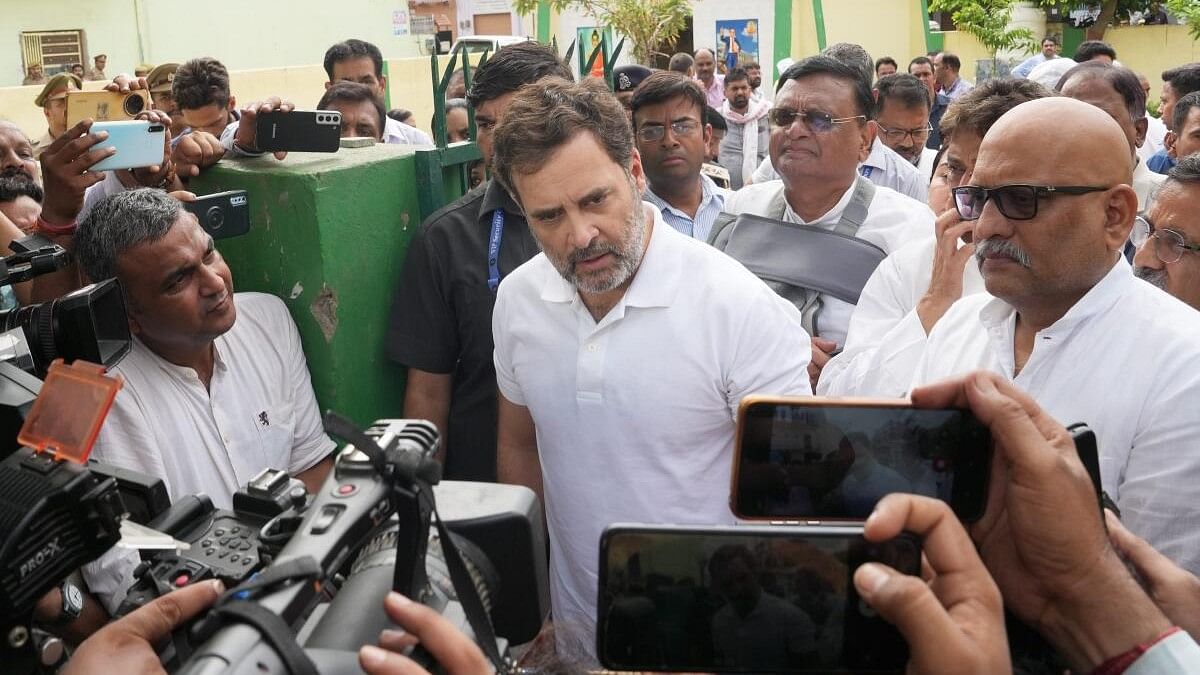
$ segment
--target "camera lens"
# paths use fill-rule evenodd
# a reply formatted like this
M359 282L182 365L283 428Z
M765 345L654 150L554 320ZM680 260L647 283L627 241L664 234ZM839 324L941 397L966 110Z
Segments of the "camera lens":
M145 106L145 102L142 97L133 93L129 93L125 98L123 102L123 109L126 114L131 117L135 116L143 110Z
M205 228L211 231L219 230L223 226L225 218L224 211L218 206L214 206L209 208L205 215Z

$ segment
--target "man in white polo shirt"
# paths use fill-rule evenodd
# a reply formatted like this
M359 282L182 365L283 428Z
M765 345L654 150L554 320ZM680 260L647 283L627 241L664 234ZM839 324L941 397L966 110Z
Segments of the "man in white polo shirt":
M731 214L746 213L802 225L833 229L842 225L855 209L848 208L860 193L866 206L866 217L855 224L855 235L889 253L912 241L934 238L934 214L925 204L868 181L857 172L858 159L876 140L869 118L874 104L870 91L855 69L827 56L812 56L794 65L784 72L771 114L770 154L783 180L752 185L729 196L724 209ZM844 344L853 305L831 296L822 295L810 371L814 383L830 354ZM911 171L916 169L900 158Z
M495 358L500 397L497 465L500 481L527 485L544 496L551 545L553 613L559 648L592 659L599 537L606 525L621 521L713 524L734 522L728 506L736 411L742 397L752 393L807 394L808 339L797 310L731 258L665 224L657 210L637 197L645 187L644 173L623 108L601 84L590 80L578 85L550 77L519 91L495 132L493 170L526 214L531 231L544 251L501 281L494 316Z
M1200 516L1200 408L1194 404L1200 397L1200 312L1136 277L1121 254L1137 212L1129 145L1119 125L1103 109L1061 96L1026 102L1001 117L983 139L970 184L955 188L957 207L964 220L974 221L975 254L988 294L969 295L953 305L932 330L913 381L914 386L980 368L996 371L1030 393L1046 411L1062 423L1086 422L1097 435L1103 486L1119 507L1124 524L1178 564L1195 573L1200 571L1200 531L1193 526Z

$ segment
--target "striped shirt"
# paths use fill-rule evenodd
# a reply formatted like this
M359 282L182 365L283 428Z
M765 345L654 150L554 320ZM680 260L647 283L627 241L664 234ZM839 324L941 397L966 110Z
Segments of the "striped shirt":
M729 193L728 190L718 187L708 176L701 174L699 178L702 188L702 200L694 218L672 206L652 192L648 185L643 198L654 205L661 213L664 221L677 231L702 241L707 241L712 224L723 209L725 200Z

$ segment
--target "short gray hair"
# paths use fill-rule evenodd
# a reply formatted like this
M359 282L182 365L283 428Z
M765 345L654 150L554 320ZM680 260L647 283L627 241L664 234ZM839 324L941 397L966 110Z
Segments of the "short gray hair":
M829 46L822 50L821 55L832 58L856 70L869 91L875 76L874 62L871 56L863 46L854 43L840 42Z
M118 257L130 249L145 243L158 241L165 237L183 212L181 203L161 190L141 188L112 194L98 202L78 225L74 238L75 257L90 279L96 282L116 276Z

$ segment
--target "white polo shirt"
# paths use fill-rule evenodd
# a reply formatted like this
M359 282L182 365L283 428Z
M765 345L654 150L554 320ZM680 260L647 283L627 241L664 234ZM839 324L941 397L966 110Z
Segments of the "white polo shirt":
M535 422L551 547L551 596L559 644L579 644L593 652L599 538L604 527L615 522L733 524L729 500L736 409L745 394L808 394L809 341L798 311L732 258L669 227L654 208L654 226L644 258L623 298L599 323L593 319L577 293L541 253L510 274L500 284L493 319L497 381L504 398L527 408Z
M323 460L336 446L324 432L299 335L284 303L276 297L259 293L235 293L237 317L233 327L214 341L215 366L208 390L193 369L168 363L135 338L130 352L112 371L126 380L102 427L91 458L162 478L172 500L200 492L207 494L218 508L232 508L232 495L264 468L282 469L294 475Z
M934 214L926 205L887 188L877 186L865 221L859 228L856 236L881 248L888 254L911 242L934 239ZM768 212L784 187L782 181L772 181L765 183L751 185L730 195L725 204L725 210L732 214L746 213L772 218L779 216ZM831 296L821 295L822 308L818 316L818 329L821 337L835 341L839 345L844 345L854 306ZM821 227L832 230L840 219L853 194L853 183L839 201L825 214L810 222L805 222L787 205L783 221Z
M1200 435L1200 312L1162 291L1132 276L1130 265L1121 257L1104 277L1058 321L1036 334L1033 352L1017 377L1013 378L1016 311L1005 302L980 293L959 300L935 326L913 380L914 387L980 368L998 372L1032 395L1047 412L1064 425L1085 421L1097 434L1103 487L1119 506L1124 524L1169 558L1196 574L1200 568Z
M917 365L927 343L927 335L916 311L917 305L931 284L936 238L926 238L903 246L882 261L864 287L852 314L843 352L829 361L822 370L817 386L817 395L832 396L902 397L906 395ZM964 267L962 278L964 296L986 291L976 258L971 257Z

